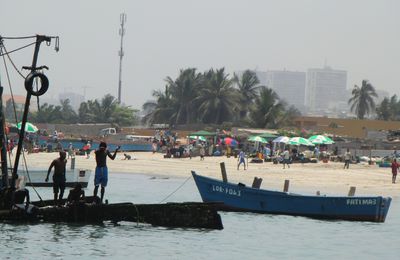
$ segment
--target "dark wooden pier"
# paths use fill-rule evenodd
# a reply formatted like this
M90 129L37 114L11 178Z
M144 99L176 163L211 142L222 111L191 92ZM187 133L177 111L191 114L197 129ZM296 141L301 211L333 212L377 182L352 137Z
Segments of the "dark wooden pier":
M100 204L90 203L91 199L89 198L89 203L80 203L62 207L52 206L45 206L53 203L53 201L33 202L32 204L39 206L32 214L28 214L23 210L0 210L0 221L12 223L29 222L51 222L80 223L84 224L101 223L105 221L117 222L124 221L150 224L156 226L179 228L223 229L221 218L217 211L218 203L185 202L181 203L149 204L118 203L110 204Z

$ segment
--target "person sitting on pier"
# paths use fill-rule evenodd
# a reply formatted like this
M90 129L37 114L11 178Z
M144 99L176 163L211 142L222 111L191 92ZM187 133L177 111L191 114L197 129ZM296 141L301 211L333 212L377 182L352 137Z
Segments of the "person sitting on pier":
M107 155L110 159L114 160L118 151L121 147L119 145L112 156L109 150L107 150L107 145L104 141L99 144L99 149L95 151L96 166L95 173L95 178L94 182L95 186L94 193L95 198L97 196L98 190L99 185L101 185L101 195L100 202L102 203L104 196L105 190L106 185L107 187L108 179L108 170L106 162L107 158Z
M66 184L66 179L65 175L66 171L66 162L67 164L66 156L66 152L62 151L60 152L59 153L60 157L52 161L52 162L48 170L48 172L45 181L48 182L49 175L52 170L53 166L54 168L53 181L54 203L56 205L61 205L61 200L62 200ZM59 192L59 197L58 195ZM58 196L58 201L57 199Z
M29 214L32 213L34 208L36 208L34 205L30 204L30 199L29 192L24 186L24 178L23 176L19 177L16 174L16 182L14 187L11 186L6 188L2 190L1 203L0 209L7 209L22 210L27 211L25 212Z
M70 190L69 193L67 200L68 204L75 204L85 200L85 194L83 189L82 191L82 186L79 182L74 188L75 189Z

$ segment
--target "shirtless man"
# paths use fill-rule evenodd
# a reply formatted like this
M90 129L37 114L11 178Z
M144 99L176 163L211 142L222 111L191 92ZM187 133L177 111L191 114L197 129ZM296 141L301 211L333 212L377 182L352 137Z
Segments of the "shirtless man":
M116 155L120 147L118 146L114 153L115 154L111 154L109 150L107 149L107 145L104 141L99 144L99 149L95 151L96 164L94 185L95 183L94 196L96 197L98 192L98 188L100 184L101 186L101 195L100 202L102 203L105 191L105 187L107 186L108 180L108 170L106 162L107 158L108 157L113 160L116 158Z
M66 181L65 172L66 174L66 162L67 164L66 156L66 152L62 151L60 152L59 153L60 157L52 161L52 162L48 170L48 172L45 181L48 182L49 175L52 170L53 166L54 168L53 181L54 203L58 205L60 205L64 193ZM59 197L58 195L59 191L60 192ZM57 202L57 197L58 197L58 201Z

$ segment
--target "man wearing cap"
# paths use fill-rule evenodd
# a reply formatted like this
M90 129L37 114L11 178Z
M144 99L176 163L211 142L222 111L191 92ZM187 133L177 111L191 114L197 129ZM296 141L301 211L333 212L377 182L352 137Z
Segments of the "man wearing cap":
M118 151L121 148L118 146L114 153L115 154L111 154L107 148L107 144L105 142L101 142L99 145L99 149L95 151L96 165L95 173L95 177L94 184L95 182L94 196L96 197L98 192L98 188L100 184L101 186L101 196L100 200L102 204L103 200L103 199L108 180L108 169L106 164L107 156L111 159L114 160Z

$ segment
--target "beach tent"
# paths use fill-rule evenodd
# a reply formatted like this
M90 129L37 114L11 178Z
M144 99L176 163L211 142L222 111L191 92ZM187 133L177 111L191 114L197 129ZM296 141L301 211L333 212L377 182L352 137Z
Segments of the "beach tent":
M216 136L216 133L209 132L204 130L200 130L202 131L198 131L193 133L188 134L191 136L202 136L206 137L211 136Z
M203 136L198 136L194 135L193 137L192 135L187 137L190 139L193 139L202 141L206 141L206 138Z

